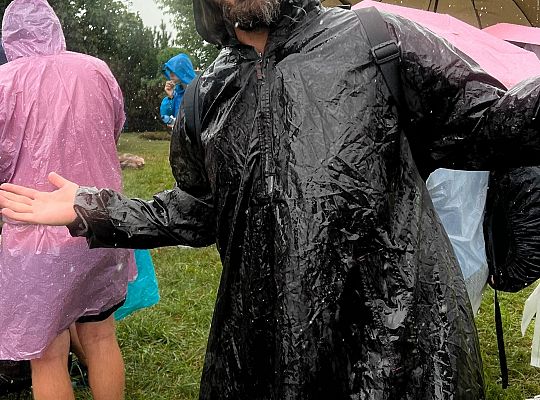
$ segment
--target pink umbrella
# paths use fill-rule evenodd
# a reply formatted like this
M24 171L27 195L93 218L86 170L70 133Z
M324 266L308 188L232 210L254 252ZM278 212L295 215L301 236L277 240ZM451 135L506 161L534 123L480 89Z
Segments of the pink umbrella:
M540 59L540 28L529 27L507 23L500 23L484 29L484 31L500 39L513 43L526 50L534 52Z
M379 10L402 16L421 25L447 40L457 48L477 62L486 72L496 78L508 88L529 77L540 75L540 61L534 54L465 23L449 15L409 8L369 0L365 0L357 4L353 8L375 7Z
M527 43L536 45L540 45L540 28L531 27L506 23L500 23L483 29L483 31L488 33L498 38L506 41L522 43Z

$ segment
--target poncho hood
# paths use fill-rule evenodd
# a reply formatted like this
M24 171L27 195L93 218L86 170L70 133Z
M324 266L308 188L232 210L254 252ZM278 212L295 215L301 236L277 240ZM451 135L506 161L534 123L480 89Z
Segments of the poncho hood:
M180 82L186 85L190 83L194 79L196 75L191 61L189 57L185 54L181 53L173 57L168 61L164 65L162 71L165 76L168 80L171 79L170 74L172 72L179 78Z
M236 38L234 32L234 28L225 20L220 2L222 0L194 0L193 5L196 29L203 39L207 42L221 46L229 45L235 42ZM320 6L319 0L282 0L280 15L276 20L275 25L272 29L280 28L293 25L311 10Z
M51 55L58 54L66 50L66 46L64 34L59 20L55 13L46 0L14 0L6 9L3 20L2 27L2 42L8 61L12 61L19 58L24 57Z

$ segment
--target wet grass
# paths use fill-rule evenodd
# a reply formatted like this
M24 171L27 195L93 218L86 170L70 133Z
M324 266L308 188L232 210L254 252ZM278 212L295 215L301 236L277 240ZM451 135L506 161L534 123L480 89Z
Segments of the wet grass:
M212 312L221 271L221 265L215 248L195 249L175 247L151 250L160 287L161 300L158 305L134 314L118 324L118 335L126 363L127 389L126 398L136 400L169 400L197 399L199 382ZM119 153L127 152L141 156L145 159L145 167L141 170L124 170L124 187L127 195L148 199L156 192L172 188L174 183L168 161L169 141L148 140L132 134L123 134L118 149Z
M500 385L500 374L493 308L493 291L488 287L485 291L481 310L476 320L480 339L488 399L516 399L530 398L540 394L540 369L530 366L530 350L532 341L533 327L529 328L524 338L521 334L521 318L525 301L534 288L529 288L517 293L499 293L505 339L505 345L509 374L509 389L503 390Z
M214 248L196 249L170 247L152 250L162 299L156 306L136 313L118 324L118 335L126 363L127 387L126 400L197 400L199 383L209 327L221 270L218 254ZM525 338L521 338L520 325L523 304L532 289L525 290L517 294L501 294L501 300L511 387L503 391L498 383L499 372L491 290L487 288L477 321L486 380L487 400L522 400L540 393L540 370L529 366L530 348L532 340L531 328ZM128 195L148 199L155 192L172 187L173 182L168 161L168 142L142 139L136 134L124 134L120 140L119 153L131 153L144 157L146 164L142 170L124 170L125 191ZM78 391L77 399L90 400L91 396L86 391Z

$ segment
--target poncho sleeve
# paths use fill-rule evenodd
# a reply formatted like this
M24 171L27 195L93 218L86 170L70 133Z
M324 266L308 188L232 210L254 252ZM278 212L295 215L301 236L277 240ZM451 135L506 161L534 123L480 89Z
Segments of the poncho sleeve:
M164 97L160 106L160 113L162 121L166 124L169 124L171 121L171 117L174 117L174 113L173 100L168 97Z
M182 117L181 123L176 124L171 143L171 163L177 183L174 189L165 191L155 195L151 201L128 198L117 192L108 189L82 188L77 193L74 207L78 218L68 227L72 236L86 236L90 247L151 248L172 245L186 245L196 247L206 246L215 242L215 216L212 195L204 167L202 145L197 138L189 138L185 131Z
M401 76L404 89L406 116L403 120L406 127L407 136L416 164L424 177L437 168L482 170L538 164L540 160L540 134L538 117L540 78L527 80L507 91L501 83L486 73L469 57L430 31L402 18L387 14L385 17L400 44L402 53Z

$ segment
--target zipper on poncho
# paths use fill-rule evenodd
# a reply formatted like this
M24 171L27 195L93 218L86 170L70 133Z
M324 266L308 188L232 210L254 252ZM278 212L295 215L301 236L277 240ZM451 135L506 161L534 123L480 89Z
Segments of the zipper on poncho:
M265 190L267 195L271 195L274 190L274 182L275 174L273 162L273 151L272 128L271 120L270 97L270 89L267 83L265 71L266 67L264 64L266 60L263 54L259 52L259 57L256 63L256 75L260 90L260 105L259 133L259 141L261 146L262 168Z

